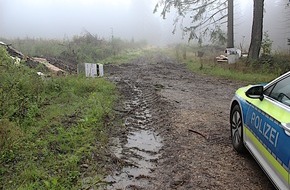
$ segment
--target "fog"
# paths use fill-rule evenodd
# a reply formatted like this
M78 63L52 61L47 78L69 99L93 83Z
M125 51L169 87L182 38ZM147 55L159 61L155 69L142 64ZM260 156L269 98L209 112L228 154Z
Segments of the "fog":
M273 42L273 50L280 52L281 51L288 51L289 47L287 44L287 38L290 38L290 6L287 6L288 0L265 0L264 15L264 32L268 33L270 38ZM244 1L240 0L241 1L235 1L235 15L234 13L235 21L235 46L239 47L242 43L244 47L248 48L250 43L251 29L252 24L253 8L253 0L248 0Z
M156 3L156 0L93 0L0 0L0 23L1 27L0 36L8 38L22 37L47 38L56 38L58 39L69 38L75 35L79 35L87 31L95 35L95 34L103 38L111 38L112 35L123 39L146 40L150 43L161 44L167 41L173 42L174 40L179 41L182 35L172 35L172 23L173 18L163 21L159 14L153 14L153 10Z
M186 36L182 41L182 36L180 31L173 35L173 18L176 13L172 12L165 21L160 17L160 13L153 14L153 10L155 5L158 0L0 0L0 37L11 38L19 38L31 37L29 38L62 39L70 38L76 35L80 35L87 31L102 38L109 39L113 36L128 40L146 40L150 43L156 45L163 45L167 43L182 42L187 42ZM276 50L288 49L286 39L290 36L289 23L290 13L289 15L290 8L286 6L288 2L287 0L265 0L265 8L264 31L268 31L270 37L274 42L274 46ZM238 48L241 45L246 48L249 46L252 21L252 8L253 0L235 0L235 44Z

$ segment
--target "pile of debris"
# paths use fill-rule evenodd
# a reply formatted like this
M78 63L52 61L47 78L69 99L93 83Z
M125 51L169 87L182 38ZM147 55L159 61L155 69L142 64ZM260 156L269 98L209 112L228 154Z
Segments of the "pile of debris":
M54 58L48 58L30 57L26 55L12 47L12 45L0 41L0 46L4 46L11 57L15 62L16 64L20 64L21 61L25 61L26 65L32 68L36 68L39 64L44 65L51 74L56 75L64 75L67 73L76 73L77 71L77 67L75 63L71 64L61 60ZM40 72L36 72L40 75L44 74Z
M232 48L226 48L224 52L225 54L224 56L223 54L221 55L216 57L216 61L219 62L225 62L230 63L228 64L234 63L240 58L243 56L242 51L240 49Z

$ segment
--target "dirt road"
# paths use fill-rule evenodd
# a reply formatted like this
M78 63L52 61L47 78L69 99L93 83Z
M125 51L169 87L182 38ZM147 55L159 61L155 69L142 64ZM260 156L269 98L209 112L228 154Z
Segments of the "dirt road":
M108 65L105 69L110 80L116 83L123 99L122 105L116 109L122 117L124 123L121 129L112 132L112 153L114 157L114 165L110 169L111 174L106 179L110 184L104 189L208 189L264 189L274 189L271 183L250 155L241 156L234 151L230 143L229 122L229 107L230 101L236 89L244 84L228 80L191 73L183 64L179 64L167 57L160 54L142 57L129 64L117 65Z

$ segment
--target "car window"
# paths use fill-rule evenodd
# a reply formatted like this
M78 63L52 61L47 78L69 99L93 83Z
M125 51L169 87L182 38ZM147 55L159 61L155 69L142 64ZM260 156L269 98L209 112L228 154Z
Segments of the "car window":
M266 95L286 105L290 106L290 77L287 77L280 81L267 88L264 93Z

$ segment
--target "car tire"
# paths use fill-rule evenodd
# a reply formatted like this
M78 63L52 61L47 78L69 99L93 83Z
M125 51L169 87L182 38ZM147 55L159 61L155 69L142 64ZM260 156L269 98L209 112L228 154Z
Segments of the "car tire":
M239 106L240 105L235 105L231 110L230 118L231 132L231 141L234 149L239 153L245 153L246 151L243 140L243 124L241 110Z

